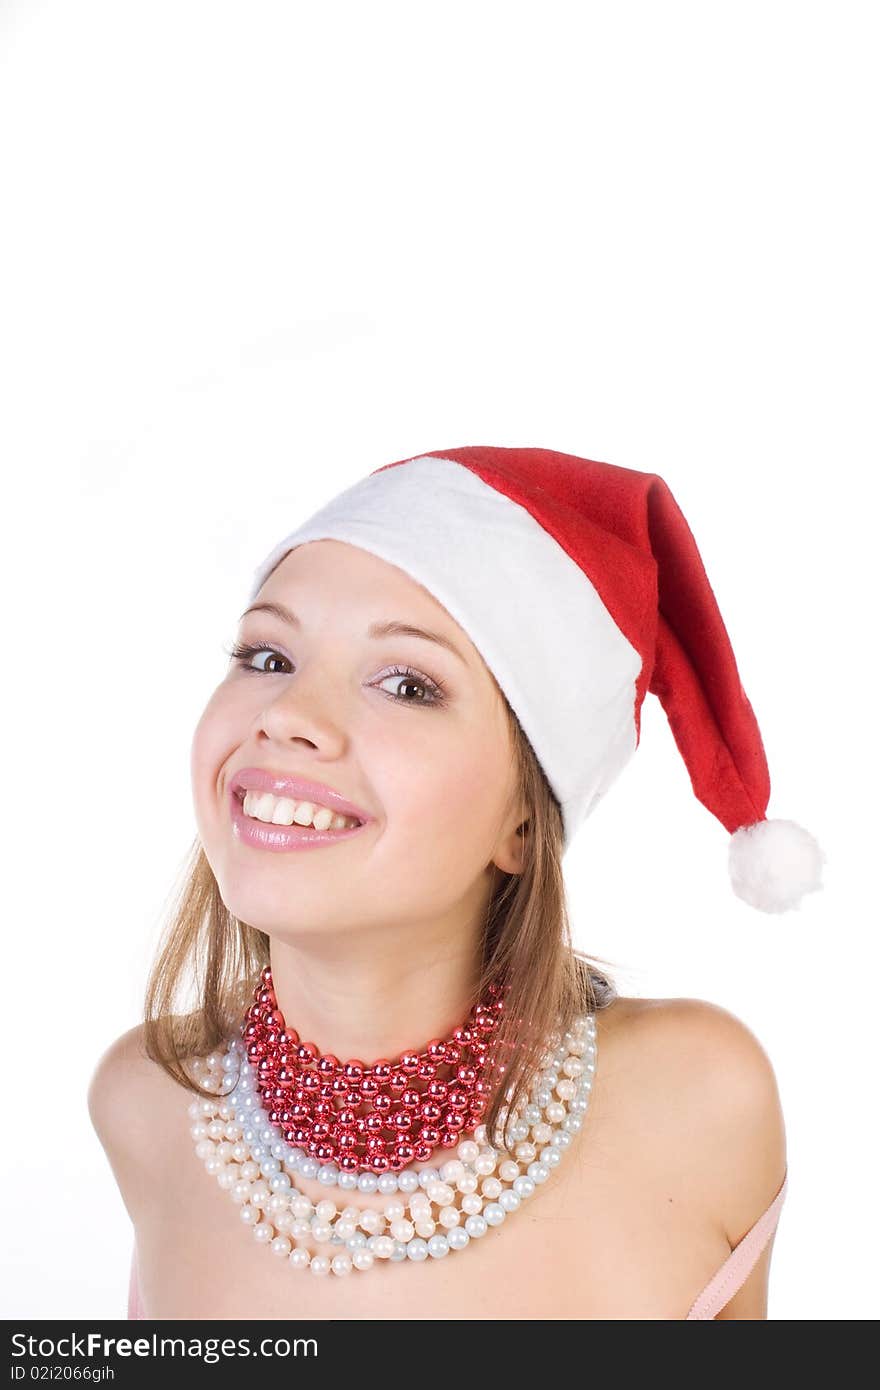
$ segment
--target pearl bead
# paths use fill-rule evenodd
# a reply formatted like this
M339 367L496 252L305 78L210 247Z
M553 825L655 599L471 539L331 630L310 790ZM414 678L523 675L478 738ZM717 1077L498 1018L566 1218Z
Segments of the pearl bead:
M307 1268L310 1262L310 1256L308 1251L301 1247L295 1247L291 1252L289 1256L288 1262L294 1269L302 1269Z
M373 1266L374 1260L374 1256L369 1250L363 1249L359 1249L352 1252L352 1263L357 1270L364 1271L368 1270Z
M482 1215L477 1214L473 1214L468 1216L465 1222L465 1228L471 1238L478 1238L484 1235L488 1228L486 1220Z
M374 1238L372 1249L375 1257L384 1259L390 1257L394 1248L394 1241L390 1236L380 1235Z
M329 1199L323 1199L316 1204L315 1213L321 1223L330 1223L337 1213L336 1203Z
M458 1159L453 1159L441 1166L440 1173L441 1181L445 1183L454 1183L461 1174L465 1171L463 1163Z
M340 1277L351 1273L353 1266L352 1256L346 1252L339 1252L331 1258L331 1269L334 1274Z
M327 1256L315 1255L311 1257L309 1268L311 1272L316 1275L325 1275L329 1273L330 1267L330 1261Z
M448 1206L441 1209L438 1217L440 1224L447 1228L453 1227L459 1224L460 1218L458 1210L453 1206Z
M415 1237L407 1243L407 1255L409 1259L416 1261L420 1261L428 1258L428 1247L426 1241L419 1237Z
M511 1189L507 1189L500 1194L498 1198L498 1203L507 1213L515 1210L521 1205L521 1199L519 1195Z
M434 1258L441 1258L445 1256L449 1253L449 1244L447 1239L444 1235L438 1234L430 1237L427 1242L427 1246L428 1254Z
M426 1239L433 1235L436 1229L436 1224L433 1219L428 1219L417 1221L414 1227L416 1234L420 1237Z
M519 1165L515 1161L507 1159L501 1163L498 1170L500 1178L507 1182L512 1182L521 1172Z
M470 1214L474 1214L478 1213L482 1210L483 1204L482 1198L476 1194L467 1194L462 1199L461 1206L463 1211Z
M477 1143L472 1141L466 1140L459 1144L457 1152L460 1159L466 1163L475 1161L479 1155L479 1148Z
M431 1202L441 1205L446 1205L454 1200L455 1193L455 1189L444 1182L437 1181L431 1183L426 1190L428 1196Z
M385 1216L390 1223L399 1220L404 1217L405 1210L405 1206L403 1202L399 1200L395 1200L387 1202L383 1209Z
M503 1189L503 1184L498 1178L486 1178L481 1186L481 1192L486 1198L493 1199L497 1198Z

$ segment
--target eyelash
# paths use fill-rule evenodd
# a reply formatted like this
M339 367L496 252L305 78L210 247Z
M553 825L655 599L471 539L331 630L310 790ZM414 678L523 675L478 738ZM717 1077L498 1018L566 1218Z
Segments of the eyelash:
M385 680L393 676L407 677L424 686L431 696L430 701L412 700L390 694L391 699L403 704L439 705L444 703L447 697L446 687L439 681L426 676L408 666L396 666L384 674L381 679ZM225 647L224 651L245 671L255 674L280 674L276 672L268 672L246 664L250 658L262 651L268 652L284 661L288 660L269 643L260 642L255 644L236 644L231 647Z

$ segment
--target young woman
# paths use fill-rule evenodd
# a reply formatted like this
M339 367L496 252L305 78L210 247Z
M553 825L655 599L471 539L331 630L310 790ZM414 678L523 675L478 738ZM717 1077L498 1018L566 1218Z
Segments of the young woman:
M821 849L801 826L765 818L770 785L760 735L692 535L662 478L549 450L474 447L417 456L376 470L278 543L257 571L229 668L194 731L191 766L198 835L187 881L148 984L144 1022L111 1044L93 1073L89 1109L135 1228L129 1316L157 1318L666 1319L766 1317L769 1259L787 1179L784 1125L773 1068L750 1029L725 1009L698 1000L621 998L608 975L570 943L562 854L638 745L641 702L649 689L660 697L699 798L732 833L730 865L735 892L760 911L783 912L820 884Z

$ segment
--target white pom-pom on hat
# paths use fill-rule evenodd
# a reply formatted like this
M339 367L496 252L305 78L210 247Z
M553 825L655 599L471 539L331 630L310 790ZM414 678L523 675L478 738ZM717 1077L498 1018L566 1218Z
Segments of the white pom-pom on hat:
M806 893L822 889L821 867L827 858L815 838L802 826L787 819L763 819L749 826L740 827L731 837L729 848L729 871L734 892L750 906L769 913L781 913L798 906Z

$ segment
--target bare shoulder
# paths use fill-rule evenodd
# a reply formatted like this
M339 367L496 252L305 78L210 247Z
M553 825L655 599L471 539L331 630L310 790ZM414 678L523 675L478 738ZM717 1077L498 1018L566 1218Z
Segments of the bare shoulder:
M144 1025L138 1024L114 1039L100 1056L90 1077L87 1100L90 1119L113 1170L127 1207L146 1193L146 1179L161 1179L163 1172L176 1161L175 1152L167 1137L180 1128L179 1113L187 1095L186 1089L147 1054L144 1038Z
M647 1129L655 1141L655 1153L688 1175L690 1190L710 1220L717 1220L731 1247L736 1246L777 1194L785 1175L787 1163L785 1127L776 1076L770 1058L754 1032L731 1011L708 1001L686 998L642 999L623 996L597 1015L597 1093L606 1061L606 1106L625 1113L642 1134Z

